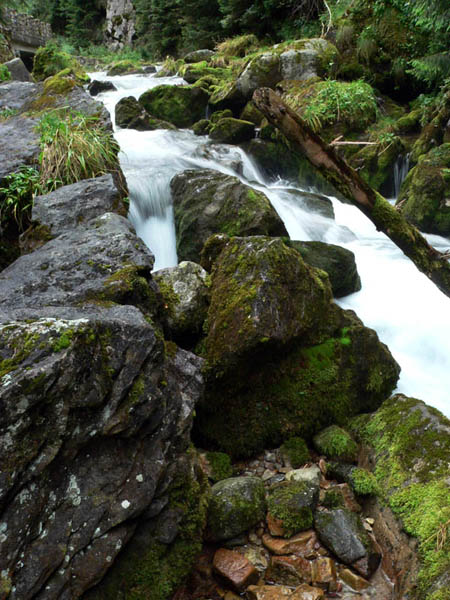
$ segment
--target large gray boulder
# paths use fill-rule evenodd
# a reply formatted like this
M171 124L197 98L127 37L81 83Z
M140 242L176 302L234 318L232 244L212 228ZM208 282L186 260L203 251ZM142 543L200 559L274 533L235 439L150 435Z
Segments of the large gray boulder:
M30 254L24 255L0 273L0 305L11 308L45 306L78 305L83 302L96 301L138 304L143 310L151 312L157 309L155 284L149 279L154 260L153 256L141 240L137 238L131 225L125 218L113 213L106 214L61 235Z
M173 358L166 357L160 335L134 306L117 306L109 308L94 307L87 310L68 307L14 310L0 316L0 352L2 371L0 391L0 438L3 451L0 457L1 546L0 555L2 589L10 591L10 600L65 598L78 598L101 579L142 521L148 526L150 517L154 527L163 525L159 516L168 501L166 490L171 481L175 466L188 444L194 405L202 392L201 359L179 349Z
M136 12L131 0L108 0L106 4L106 14L105 31L104 35L106 43L111 50L120 50L127 46L131 46L135 30Z
M18 57L17 57L3 64L8 68L10 73L12 81L29 82L33 81L32 80L31 75L22 60Z
M200 252L207 239L214 233L225 233L229 235L287 235L284 225L265 195L245 185L236 177L225 175L216 171L206 170L187 170L175 176L171 182L171 192L173 197L178 256L182 260L188 260L199 262Z
M282 79L305 80L315 76L322 75L325 66L330 62L338 58L338 52L335 46L326 40L321 38L313 38L315 39L301 40L293 43L294 48L289 49L281 53L280 58L280 67Z
M35 130L37 120L21 117L23 116L17 116L0 123L0 137L2 146L0 154L0 181L7 175L20 170L22 167L37 164L40 151L40 139L39 135Z
M42 84L38 84L29 82L9 81L0 85L0 110L7 108L14 110L20 110L35 96L42 90Z
M191 52L184 56L185 63L195 63L204 61L209 62L214 54L215 54L213 50L207 49L200 49L195 51Z
M280 58L278 54L273 52L268 52L254 58L248 65L238 79L235 86L245 99L249 100L256 89L260 87L274 87L282 78L280 63Z
M93 218L108 212L123 212L121 197L115 185L111 173L100 177L80 181L71 185L65 186L47 194L35 197L32 212L32 220L37 221L48 228L51 235L55 236L72 231L76 226L85 224Z

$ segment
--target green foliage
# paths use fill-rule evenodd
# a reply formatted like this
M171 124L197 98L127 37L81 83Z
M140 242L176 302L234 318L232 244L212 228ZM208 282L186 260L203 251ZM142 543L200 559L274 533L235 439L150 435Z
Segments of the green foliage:
M0 109L0 121L3 121L8 119L13 116L14 116L19 112L15 109L11 109L7 107L7 108Z
M355 468L351 473L351 478L352 488L356 494L361 495L378 495L380 492L380 487L373 473L370 472L365 469L361 468Z
M336 425L332 425L321 432L314 438L314 443L319 452L320 452L331 458L353 462L357 459L358 450L358 446L349 434L343 429Z
M228 57L243 57L257 49L259 45L258 39L252 34L243 34L245 35L238 36L224 40L224 41L217 45L217 51L222 55Z
M5 66L7 65L2 64L1 66L0 64L0 82L4 82L10 80L11 76L9 69Z
M32 167L24 167L17 172L7 175L3 180L0 189L0 229L9 227L12 221L15 223L19 231L23 231L29 223L33 197L37 193L41 191L39 171Z
M378 112L375 94L371 86L360 80L347 83L332 80L318 83L313 94L309 98L302 115L316 132L330 124L341 122L345 123L351 128L360 129L368 125L371 121L375 120Z
M292 437L284 442L280 449L283 455L287 457L291 465L294 469L298 468L302 466L310 460L310 454L307 445L303 438L299 437Z
M97 118L79 113L51 111L42 116L37 127L41 137L41 181L51 180L60 182L64 185L116 171L118 167L117 155L118 147L111 133L105 130Z

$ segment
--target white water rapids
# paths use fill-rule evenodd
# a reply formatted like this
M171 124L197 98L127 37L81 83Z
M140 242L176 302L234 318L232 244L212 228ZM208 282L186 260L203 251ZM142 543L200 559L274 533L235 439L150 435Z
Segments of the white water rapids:
M397 390L407 395L419 398L450 416L450 299L440 292L385 235L376 231L374 226L357 208L332 198L336 219L332 221L304 209L298 195L291 192L295 187L287 182L268 183L241 149L233 146L210 145L207 137L196 137L190 130L141 132L116 128L115 135L121 149L120 161L129 187L131 203L129 216L138 234L156 255L155 270L177 264L173 218L169 182L175 174L189 168L208 168L239 176L243 182L265 192L284 222L291 239L318 240L343 246L354 252L362 284L361 291L339 300L340 307L353 309L366 325L375 329L402 368ZM118 91L101 93L98 97L110 111L114 122L114 106L120 98L131 95L137 98L150 87L166 83L183 84L183 79L136 75L108 77L103 73L91 73L92 79L111 80ZM426 236L437 249L449 249L450 240L436 236Z

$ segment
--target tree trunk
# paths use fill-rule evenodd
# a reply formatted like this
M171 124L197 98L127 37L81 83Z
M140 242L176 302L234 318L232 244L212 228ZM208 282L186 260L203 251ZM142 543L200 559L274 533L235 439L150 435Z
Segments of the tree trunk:
M292 145L293 149L304 155L334 186L339 191L364 213L375 225L378 230L383 232L413 261L417 268L433 281L442 292L450 297L450 265L446 257L431 246L415 227L408 223L402 215L374 190L329 146L316 134L301 117L287 106L276 93L266 87L255 90L253 100L257 108L261 111L271 124L278 128Z

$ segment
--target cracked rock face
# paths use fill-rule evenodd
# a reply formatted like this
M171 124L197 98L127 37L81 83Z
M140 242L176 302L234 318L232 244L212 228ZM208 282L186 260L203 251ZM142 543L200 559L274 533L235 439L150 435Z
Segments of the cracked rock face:
M106 27L105 35L106 41L109 47L114 50L118 50L126 46L131 45L132 39L135 32L135 10L131 0L108 0L107 4Z
M2 585L11 590L10 599L47 598L76 598L101 579L133 532L140 516L151 504L160 487L167 485L168 466L176 461L177 453L187 447L194 405L201 392L200 358L179 349L173 358L166 358L161 340L136 307L118 306L107 309L84 309L64 307L37 310L25 309L4 314L0 326L0 352L4 374L0 388L1 490L0 499L2 514L0 522Z

